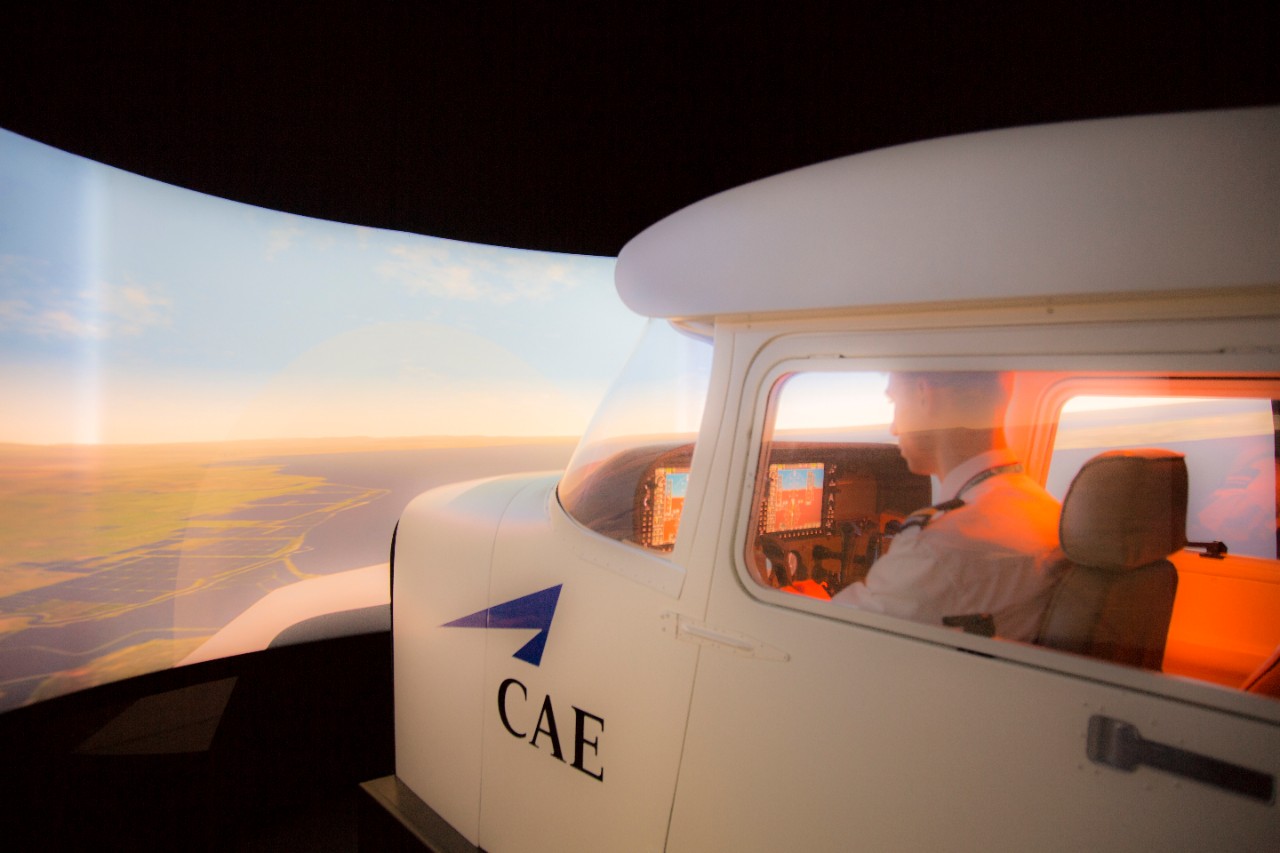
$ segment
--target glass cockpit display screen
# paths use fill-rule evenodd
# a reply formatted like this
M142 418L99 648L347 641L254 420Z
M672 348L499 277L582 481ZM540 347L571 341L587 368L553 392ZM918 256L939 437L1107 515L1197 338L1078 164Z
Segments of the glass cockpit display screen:
M801 463L774 463L769 465L764 516L764 533L788 533L819 530L824 527L825 513L824 487L826 478L825 465L821 462L805 462Z
M642 526L639 538L644 546L654 548L669 548L674 545L689 481L689 467L660 467L655 469L645 485L644 498L647 505L641 514Z

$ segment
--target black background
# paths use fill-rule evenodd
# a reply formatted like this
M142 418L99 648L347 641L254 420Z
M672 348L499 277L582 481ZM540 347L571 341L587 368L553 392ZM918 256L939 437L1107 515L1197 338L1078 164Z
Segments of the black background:
M1274 2L880 3L487 3L374 0L361 3L242 3L232 1L158 4L28 2L5 10L0 65L0 127L120 168L215 195L309 216L503 245L611 255L647 224L708 194L780 171L859 151L953 133L1080 118L1280 102L1280 5Z

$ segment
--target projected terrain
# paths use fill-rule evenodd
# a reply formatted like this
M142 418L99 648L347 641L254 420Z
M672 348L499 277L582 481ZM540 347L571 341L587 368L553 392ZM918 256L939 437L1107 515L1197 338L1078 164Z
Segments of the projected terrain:
M384 563L398 513L413 495L430 485L489 474L563 467L573 440L334 440L197 445L78 447L3 446L0 450L0 505L6 520L0 539L0 709L174 665L265 594L298 581Z

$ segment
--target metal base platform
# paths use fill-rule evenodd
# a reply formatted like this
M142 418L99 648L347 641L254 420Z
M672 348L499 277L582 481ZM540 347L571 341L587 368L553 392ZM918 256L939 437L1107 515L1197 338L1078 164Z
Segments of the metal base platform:
M470 843L393 774L362 783L358 817L359 835L359 850L363 853L381 853L388 850L397 853L418 853L423 850L432 853L480 853L480 849Z

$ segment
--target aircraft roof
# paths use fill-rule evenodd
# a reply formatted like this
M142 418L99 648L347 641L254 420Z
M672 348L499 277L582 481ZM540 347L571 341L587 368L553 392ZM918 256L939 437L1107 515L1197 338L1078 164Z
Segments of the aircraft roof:
M1280 107L1083 121L985 132L903 145L834 160L761 180L705 199L664 218L631 240L620 254L615 276L620 297L636 312L654 317L693 317L962 300L1145 292L1280 283Z

